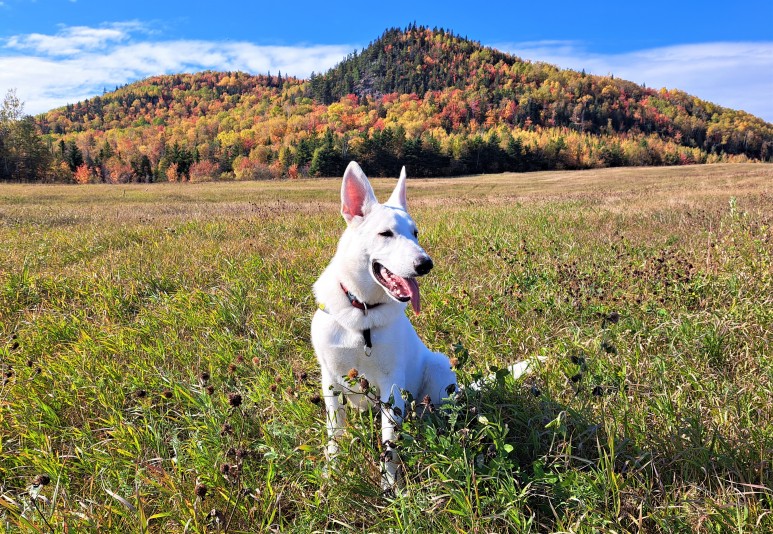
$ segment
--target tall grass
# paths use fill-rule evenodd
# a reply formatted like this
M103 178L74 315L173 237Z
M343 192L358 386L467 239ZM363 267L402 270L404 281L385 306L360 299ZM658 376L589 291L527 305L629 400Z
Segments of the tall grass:
M519 382L502 376L480 392L467 391L452 407L406 421L399 441L408 485L405 495L390 499L379 491L377 424L372 414L353 414L339 460L327 469L324 460L324 412L319 400L319 375L307 334L315 305L309 289L332 254L343 225L337 212L338 180L272 183L60 187L3 186L0 194L0 521L9 532L321 532L330 530L436 532L738 532L773 531L773 395L772 167L763 164L490 176L409 183L409 203L437 268L421 282L424 306L414 325L428 345L455 358L462 383L532 355L548 357L544 364ZM393 183L377 179L375 188L383 195Z

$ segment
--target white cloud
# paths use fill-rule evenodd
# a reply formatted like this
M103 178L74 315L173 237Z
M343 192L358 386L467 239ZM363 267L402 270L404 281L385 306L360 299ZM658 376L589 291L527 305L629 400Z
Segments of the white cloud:
M723 42L680 45L642 50L619 54L601 54L588 52L578 43L566 41L544 41L491 45L499 49L513 53L523 58L551 63L563 67L600 75L613 74L618 77L655 88L679 89L705 100L730 108L744 110L773 123L773 42Z
M79 26L66 28L56 35L48 35L35 33L27 35L15 36L8 39L6 46L13 49L26 50L39 54L57 56L69 56L106 46L112 42L124 40L128 38L127 32L119 28L93 28Z
M54 35L33 34L9 37L0 48L0 93L14 87L25 104L25 112L35 114L101 94L104 88L109 89L153 75L211 70L270 73L307 77L313 72L324 72L357 47L353 45L260 46L247 42L185 40L155 41L134 39L134 33L152 33L139 22L109 24L99 28L65 27Z

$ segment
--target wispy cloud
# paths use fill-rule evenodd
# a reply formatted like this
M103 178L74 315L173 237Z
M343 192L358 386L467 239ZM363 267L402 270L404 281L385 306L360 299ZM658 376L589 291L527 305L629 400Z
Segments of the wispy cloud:
M619 54L600 54L587 51L580 43L568 41L539 41L541 42L501 43L492 46L515 54L525 59L543 61L563 67L601 75L613 74L618 77L656 88L664 87L683 90L702 99L730 108L744 110L773 123L773 42L722 42L669 46L635 51Z
M54 35L34 34L12 36L0 44L0 92L13 87L25 102L25 112L34 114L91 97L113 87L154 75L206 70L243 71L253 73L279 72L305 78L313 72L324 72L357 47L348 44L332 45L262 46L247 42L184 40L157 41L149 38L154 36L150 28L138 22L111 23L98 28L82 27L64 27Z
M83 26L67 27L55 35L48 35L35 33L10 37L6 42L6 48L29 52L35 54L54 56L70 56L99 49L117 42L125 41L129 36L131 30L140 28L139 23L121 23L99 28L92 28Z

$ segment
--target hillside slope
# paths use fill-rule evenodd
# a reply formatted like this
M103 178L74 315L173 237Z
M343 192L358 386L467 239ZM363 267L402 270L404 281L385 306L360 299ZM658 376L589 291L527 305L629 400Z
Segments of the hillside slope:
M657 165L773 159L773 125L744 112L723 108L677 90L656 90L611 77L595 76L520 59L442 30L411 26L407 30L390 29L359 53L353 53L334 68L307 81L281 76L218 72L153 77L38 117L38 122L64 164L74 172L80 169L79 181L176 180L228 177L247 179L300 175L337 175L349 159L360 159L372 175L392 175L405 163L413 176L630 165Z

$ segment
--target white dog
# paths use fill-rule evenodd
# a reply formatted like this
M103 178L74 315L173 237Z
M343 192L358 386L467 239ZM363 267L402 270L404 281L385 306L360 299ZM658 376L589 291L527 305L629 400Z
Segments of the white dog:
M363 410L376 397L382 413L382 442L385 448L384 487L393 487L397 479L397 465L394 450L395 430L405 412L403 389L419 400L427 396L437 403L448 396L457 383L447 356L429 350L419 338L405 313L408 301L418 315L420 308L419 290L416 277L427 274L433 266L432 260L419 244L417 226L406 210L406 175L404 167L394 191L385 205L379 203L367 178L357 163L351 162L345 171L341 190L342 214L347 223L335 255L314 286L314 292L320 307L313 318L311 330L312 341L321 369L322 384L327 414L328 456L332 457L337 451L336 439L344 430L346 413L339 396L342 392L351 403ZM353 386L346 376L353 368L367 381ZM369 395L362 394L363 385L373 392Z
M456 389L456 376L446 355L429 350L419 338L404 311L409 301L415 313L420 311L419 287L415 278L426 274L433 268L432 260L419 244L416 224L407 212L405 167L389 200L384 204L379 203L367 178L357 163L351 162L345 171L341 190L342 214L347 224L334 257L314 285L314 291L319 307L312 321L311 338L320 367L326 409L328 438L327 455L331 459L338 451L336 440L344 431L346 413L341 401L343 397L362 410L375 403L381 411L384 468L383 487L392 489L398 481L398 465L393 443L397 427L405 413L404 390L420 401L428 397L433 403L440 403ZM522 362L509 368L516 377L526 370L528 363ZM354 369L359 381L349 372Z

